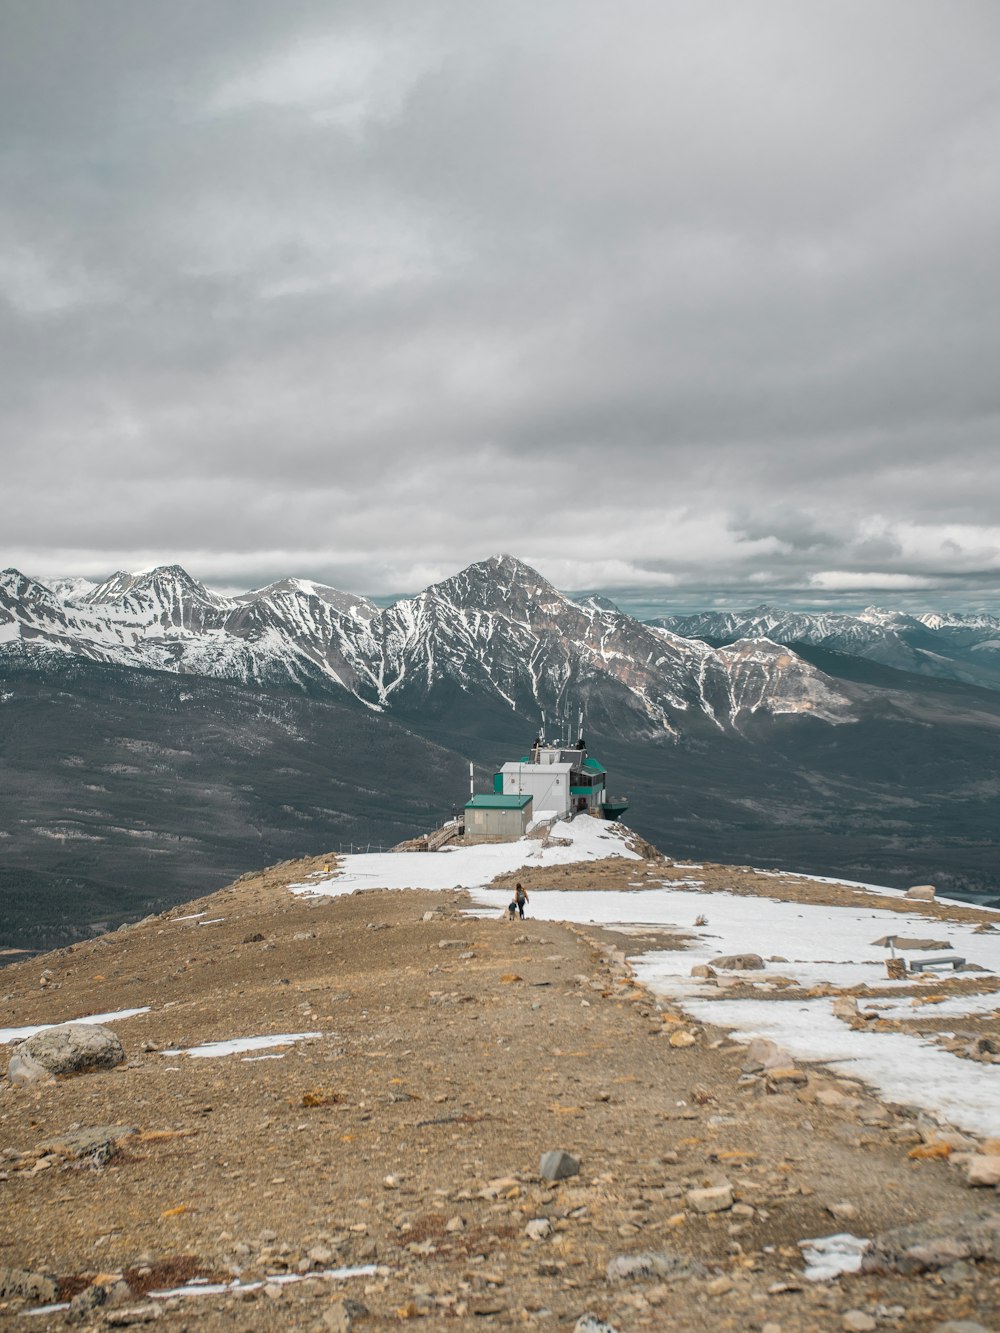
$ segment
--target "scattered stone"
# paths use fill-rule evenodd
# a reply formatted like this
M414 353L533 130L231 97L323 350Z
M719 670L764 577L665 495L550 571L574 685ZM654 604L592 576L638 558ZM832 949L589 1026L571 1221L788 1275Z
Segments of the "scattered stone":
M873 1239L871 1247L862 1260L861 1272L895 1272L907 1275L945 1267L959 1260L976 1259L1000 1259L1000 1208L987 1208L978 1211L949 1216L893 1229Z
M608 1282L644 1280L655 1278L667 1281L706 1275L706 1270L703 1265L682 1255L669 1251L658 1251L615 1256L609 1263L606 1272Z
M989 1329L975 1321L961 1319L963 1320L950 1320L934 1325L929 1333L990 1333Z
M579 1174L580 1168L580 1162L570 1154L562 1150L551 1150L542 1155L540 1163L539 1174L543 1179L558 1180Z
M445 1229L447 1233L455 1234L463 1231L466 1227L465 1219L459 1215L454 1215L446 1224Z
M910 887L903 896L907 899L919 901L933 901L935 897L936 891L935 886L929 885L919 885Z
M873 946L880 947L889 947L891 941L896 949L910 951L951 949L952 945L949 940L939 940L924 938L897 936L884 936L872 942Z
M132 1126L113 1125L77 1129L40 1144L36 1150L39 1154L51 1154L96 1167L102 1167L110 1160L121 1143L127 1138L136 1134L137 1130Z
M842 1317L842 1326L846 1333L869 1333L877 1328L876 1320L865 1312L858 1310L849 1310Z
M793 1086L805 1085L808 1080L807 1074L802 1070L793 1066L770 1068L767 1073L767 1080L769 1084L784 1091Z
M728 1276L722 1275L708 1282L705 1287L706 1292L710 1295L717 1296L726 1294L732 1290L734 1285L732 1280Z
M681 1029L672 1032L669 1038L669 1043L672 1047L679 1048L685 1048L696 1044L696 1038L691 1032Z
M696 964L692 966L690 974L692 977L705 978L715 977L717 974L714 968L707 964Z
M1000 1052L1000 1045L996 1038L983 1034L975 1037L962 1048L962 1053L975 1060L985 1063L997 1063L996 1058Z
M292 936L292 942L303 942L317 938L317 933L312 930L294 932Z
M1000 1185L1000 1155L983 1155L977 1154L970 1157L967 1166L967 1183L972 1187L984 1187Z
M753 953L744 953L717 957L710 960L711 967L729 971L763 970L765 966L764 961L760 955Z
M55 1302L58 1298L58 1282L54 1277L40 1272L2 1266L0 1270L0 1297L29 1299L44 1304Z
M858 1215L858 1209L854 1204L845 1201L832 1204L827 1206L827 1211L835 1218L842 1221L851 1221L856 1219Z
M696 1212L703 1214L731 1209L734 1201L732 1187L727 1181L720 1185L686 1191L685 1198L687 1205Z
M17 1082L18 1070L27 1056L50 1075L71 1075L112 1068L124 1062L125 1052L117 1035L108 1028L95 1024L65 1024L40 1031L20 1044L12 1055L8 1070L8 1077L12 1083Z
M350 1333L354 1325L355 1320L364 1318L369 1312L362 1302L348 1298L340 1298L332 1303L323 1314L323 1325L331 1333Z
M112 1327L123 1327L151 1323L163 1317L164 1311L158 1303L150 1302L142 1305L112 1310L105 1316L105 1323Z
M617 1327L591 1313L586 1313L577 1320L574 1326L574 1333L618 1333Z
M106 1304L108 1299L108 1291L104 1286L95 1283L79 1293L71 1299L65 1318L67 1323L80 1323L89 1322L92 1312Z
M534 1241L542 1241L548 1238L552 1232L552 1225L548 1218L536 1218L528 1221L525 1230L525 1235L530 1239Z
M746 1048L747 1052L748 1063L764 1069L788 1067L793 1063L791 1055L768 1038L758 1037L752 1040Z

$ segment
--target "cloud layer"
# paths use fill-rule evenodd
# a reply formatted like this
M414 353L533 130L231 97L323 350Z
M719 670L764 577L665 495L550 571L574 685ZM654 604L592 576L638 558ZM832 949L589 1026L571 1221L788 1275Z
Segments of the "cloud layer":
M217 0L210 6L38 0L0 15L0 356L6 562L37 572L95 573L177 559L205 579L248 584L295 572L373 594L414 588L496 550L514 550L563 588L730 589L758 600L775 588L827 594L924 589L983 602L1000 589L999 416L1000 89L995 72L1000 16L992 0L819 0L815 3L665 0L444 3Z

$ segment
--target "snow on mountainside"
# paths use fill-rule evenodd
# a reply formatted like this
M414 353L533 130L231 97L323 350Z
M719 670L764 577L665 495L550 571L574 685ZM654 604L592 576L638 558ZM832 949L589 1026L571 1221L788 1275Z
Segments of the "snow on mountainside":
M120 572L70 604L36 581L9 570L0 580L0 639L6 652L60 651L97 661L269 685L299 685L347 691L371 709L422 708L428 700L446 701L453 691L530 714L553 713L569 700L583 705L592 719L612 722L622 730L678 734L698 724L737 729L753 714L806 714L831 722L852 721L849 702L820 670L761 634L722 649L641 622L595 599L575 603L514 557L498 555L383 610L364 599L304 580L287 579L231 599L216 596L176 565L136 575Z
M92 580L77 576L58 578L46 578L38 581L44 584L61 602L72 605L76 604L94 590L97 585Z
M985 659L1000 636L1000 619L982 614L971 615L927 613L918 617L870 606L859 614L790 612L764 605L742 612L710 612L668 617L652 622L676 633L723 645L744 637L766 637L783 644L807 644L867 659L898 670L996 688L1000 688L1000 677Z

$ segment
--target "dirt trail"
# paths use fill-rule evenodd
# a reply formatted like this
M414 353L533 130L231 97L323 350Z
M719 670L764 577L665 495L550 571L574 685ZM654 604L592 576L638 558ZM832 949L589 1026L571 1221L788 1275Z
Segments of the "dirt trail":
M464 892L378 891L314 900L291 896L285 886L330 863L322 858L270 868L198 902L96 940L0 971L0 1025L40 1023L149 1004L152 1011L114 1024L129 1057L122 1069L0 1094L0 1265L54 1274L65 1297L123 1274L132 1286L123 1308L142 1307L146 1291L192 1273L246 1281L345 1265L376 1265L376 1273L340 1282L324 1278L157 1304L164 1329L368 1329L419 1318L423 1330L507 1326L569 1327L588 1310L619 1328L840 1330L845 1311L866 1311L879 1328L931 1329L947 1318L1000 1322L1000 1273L989 1263L941 1277L865 1276L819 1285L803 1282L798 1240L846 1229L860 1235L983 1204L946 1161L908 1156L921 1137L911 1118L862 1094L847 1107L823 1107L803 1084L746 1075L747 1053L713 1029L682 1021L629 981L610 933L555 924L463 918ZM73 1127L108 1124L136 1128L105 1167L80 1169L37 1149ZM643 1251L670 1251L703 1265L699 1277L608 1282L609 1260ZM283 1049L206 1060L162 1052L231 1037L320 1032ZM568 887L617 887L638 875L635 864L558 871ZM539 1180L539 1156L560 1147L580 1159L580 1174L554 1184ZM736 1207L701 1215L685 1195L726 1179ZM82 1317L83 1326L116 1326L117 1310L108 1305ZM65 1328L62 1312L29 1320L34 1330ZM26 1302L7 1297L0 1312L14 1317Z

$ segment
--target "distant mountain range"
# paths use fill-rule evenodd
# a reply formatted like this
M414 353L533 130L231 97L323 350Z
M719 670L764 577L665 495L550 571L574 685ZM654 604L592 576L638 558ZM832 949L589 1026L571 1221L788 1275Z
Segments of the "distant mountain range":
M611 770L612 793L630 795L629 822L667 851L898 883L930 878L957 893L1000 894L996 803L1000 786L1000 621L989 617L914 617L872 610L857 616L806 616L767 608L643 623L601 598L571 599L511 555L480 562L388 608L315 582L290 578L232 598L214 594L178 566L115 575L99 585L76 579L42 583L12 569L0 575L0 884L20 906L6 934L30 938L35 906L58 903L46 918L52 929L78 929L77 903L90 921L182 898L282 856L326 851L340 843L396 842L450 814L466 798L470 760L485 784L494 765L523 752L544 716L550 738L571 730L582 707L588 741Z
M784 644L807 644L866 658L896 669L1000 689L1000 617L981 614L972 615L929 613L917 616L870 607L859 615L789 612L763 605L744 612L712 612L660 618L652 622L677 634L722 646L742 638L768 637Z

